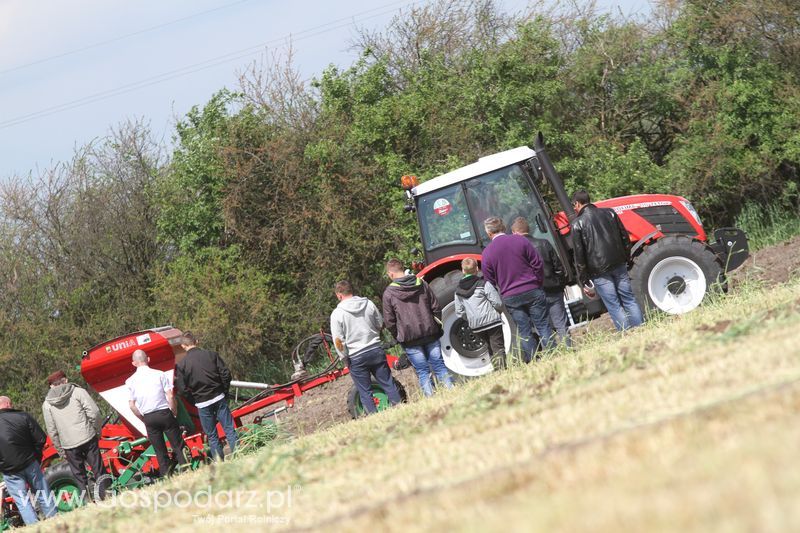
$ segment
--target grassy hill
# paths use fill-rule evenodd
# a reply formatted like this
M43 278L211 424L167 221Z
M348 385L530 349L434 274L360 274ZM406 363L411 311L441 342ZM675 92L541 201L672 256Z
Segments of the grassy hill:
M193 530L221 527L264 529L264 524L295 529L385 530L654 531L664 530L719 531L800 531L800 472L796 465L800 426L800 281L771 288L745 284L686 316L656 318L643 327L624 335L588 331L574 351L558 351L543 361L474 380L427 400L416 397L408 404L366 419L340 424L311 435L279 441L257 453L181 476L138 493L137 497L176 501L165 509L118 504L110 508L92 506L45 523L45 529L69 531ZM209 487L217 494L227 490L244 491L238 508L223 498L214 505L184 507L178 491L203 491Z

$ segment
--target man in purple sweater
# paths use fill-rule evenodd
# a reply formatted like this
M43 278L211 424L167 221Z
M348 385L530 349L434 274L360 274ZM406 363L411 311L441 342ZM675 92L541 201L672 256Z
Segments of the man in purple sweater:
M544 350L555 345L548 317L546 298L542 285L543 281L543 260L533 246L524 236L506 234L502 220L496 217L490 217L484 221L484 227L491 241L482 254L482 270L485 279L497 288L506 307L516 323L525 362L530 363L537 346L533 334L534 327L539 337L539 344Z

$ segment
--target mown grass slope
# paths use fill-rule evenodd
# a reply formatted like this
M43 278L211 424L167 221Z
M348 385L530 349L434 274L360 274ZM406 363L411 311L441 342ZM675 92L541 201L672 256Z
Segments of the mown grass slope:
M416 398L409 404L370 418L341 424L312 435L276 443L258 453L170 480L146 491L205 490L256 490L258 507L166 508L89 507L48 522L45 527L62 530L193 530L218 527L264 529L270 520L292 529L372 530L645 531L800 531L800 471L797 467L800 421L800 282L772 288L742 286L684 317L658 317L629 334L591 333L574 350L560 350L545 360L475 380L427 400ZM292 498L278 507L267 491L285 491L292 487Z

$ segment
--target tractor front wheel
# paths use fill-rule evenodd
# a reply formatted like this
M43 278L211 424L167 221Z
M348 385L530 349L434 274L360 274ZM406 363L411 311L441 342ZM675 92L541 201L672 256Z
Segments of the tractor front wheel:
M633 289L640 304L647 308L659 310L669 314L682 314L690 311L698 306L709 292L722 291L726 289L722 264L716 254L706 244L685 235L667 235L648 246L635 259L630 274Z

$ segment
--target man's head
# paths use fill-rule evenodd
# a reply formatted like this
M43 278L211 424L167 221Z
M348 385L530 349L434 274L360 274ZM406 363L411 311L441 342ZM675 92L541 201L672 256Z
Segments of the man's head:
M589 193L585 190L581 189L574 192L572 196L572 204L576 212L580 212L583 208L590 203L590 198Z
M491 238L496 235L501 234L505 232L506 228L502 220L498 217L493 216L488 218L484 220L484 228L487 234Z
M405 269L403 263L399 259L393 258L388 261L385 268L387 276L392 280L404 277L405 275Z
M63 370L59 370L54 372L48 376L47 381L50 388L53 388L67 383L67 378L65 373Z
M180 343L182 348L186 351L192 348L196 347L198 342L196 336L192 332L188 331L183 333Z
M137 367L147 366L149 362L149 358L146 353L146 352L140 349L138 349L133 352L132 357L132 362L133 366Z
M352 297L354 292L353 287L350 281L346 280L341 280L335 284L334 289L335 294L338 300L341 301Z
M530 227L528 221L523 217L517 217L513 222L511 227L512 233L519 235L526 235L530 233Z
M468 275L477 275L478 271L478 267L476 259L471 258L466 258L461 261L461 266L463 274Z
M12 403L10 398L6 396L0 396L0 409L8 409L12 407Z

